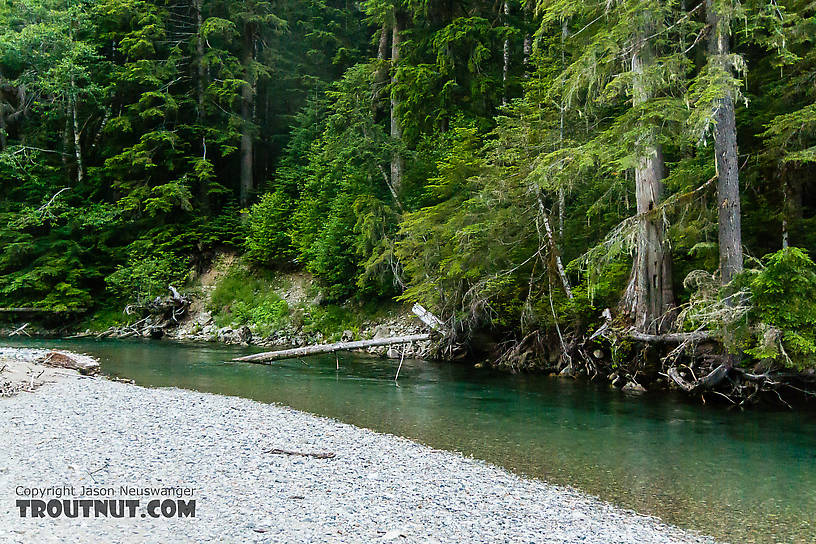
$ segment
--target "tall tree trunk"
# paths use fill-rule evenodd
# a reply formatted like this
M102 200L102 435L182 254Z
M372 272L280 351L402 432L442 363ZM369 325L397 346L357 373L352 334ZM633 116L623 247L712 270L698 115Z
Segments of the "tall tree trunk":
M526 31L523 41L523 62L525 73L525 77L528 77L528 72L532 50L532 37L530 33ZM530 17L532 2L525 2L523 6L525 26L530 23Z
M782 226L782 246L784 250L790 246L790 233L791 229L796 229L802 219L803 205L803 193L804 185L810 178L806 169L805 171L795 169L791 170L788 165L781 165L779 172L779 178L781 182L783 195Z
M205 49L205 43L201 34L201 30L203 23L202 4L202 0L195 0L194 4L196 19L196 41L197 93L197 117L200 121L204 114L205 94L204 92L206 80L206 68L204 63Z
M70 178L71 174L71 169L68 161L70 150L72 146L71 142L72 128L70 104L66 107L65 114L65 120L62 137L62 146L61 159L63 168L66 178Z
M652 213L660 203L664 190L665 166L661 148L656 139L656 134L653 129L651 142L647 144L635 170L637 212L640 218L637 247L631 275L624 302L633 318L635 327L642 332L662 332L668 327L670 319L666 319L674 305L670 251L666 243L662 216ZM635 75L633 85L633 104L638 107L649 99L643 78L644 64L649 61L651 54L646 47L638 47L632 55L632 70Z
M714 102L715 128L714 126L715 156L718 179L718 205L720 272L723 285L728 284L743 268L743 259L741 235L741 218L735 113L733 97L729 92ZM725 56L729 54L730 25L716 13L713 0L706 0L707 19L711 29L709 35L709 53L723 70L731 71Z
M402 137L402 129L397 111L399 106L399 102L395 88L397 80L397 73L400 50L399 52L401 38L400 34L401 28L401 23L399 15L395 13L392 35L391 60L391 80L390 117L390 135L393 141L394 145L400 145ZM391 185L396 193L399 194L402 181L404 166L404 159L399 151L395 151L392 156L391 167Z
M241 114L242 120L242 130L240 152L240 188L239 201L241 206L246 206L249 202L250 196L254 188L253 177L253 119L255 88L255 79L251 72L251 66L254 56L254 30L250 27L246 32L242 62L245 68L245 76L246 84L242 86Z
M388 51L389 35L389 30L388 23L384 22L381 28L378 42L377 59L378 63L374 79L374 86L372 94L372 110L376 113L382 109L381 99L383 90L386 86L388 73L386 62L386 56Z
M503 70L502 75L503 89L502 104L506 105L507 103L509 68L510 70L510 42L508 37L505 37L503 44ZM508 0L504 0L502 8L503 14L504 25L507 26L509 17L509 7Z
M7 145L6 129L5 114L5 105L0 101L0 151L4 150Z
M0 75L0 150L4 150L7 145L6 109L6 102L3 95L4 95L5 84L4 79Z
M565 210L565 190L561 185L558 189L558 212L559 240L563 240L564 234ZM559 122L559 146L562 147L565 135L565 116L566 106L564 96L564 84L562 81L561 90L560 117ZM561 43L561 70L566 70L565 49L565 43L568 36L568 21L565 17L562 22Z
M84 167L81 143L81 137L79 125L74 77L72 75L70 79L71 86L69 98L73 129L74 151L75 151L77 174L77 183L82 183L84 176Z
M784 174L785 170L784 169L780 169L779 177L782 183L783 200L782 223L782 248L786 250L789 246L789 227L788 220L791 208L788 184Z
M205 88L207 77L207 70L204 62L205 50L205 41L201 34L203 25L202 0L195 0L194 5L196 20L196 62L197 120L200 126L203 124L203 120L205 113ZM201 180L199 183L199 199L201 208L205 213L209 213L210 209L209 190L209 181ZM206 160L207 153L206 142L206 136L202 135L201 140L201 147L202 159Z

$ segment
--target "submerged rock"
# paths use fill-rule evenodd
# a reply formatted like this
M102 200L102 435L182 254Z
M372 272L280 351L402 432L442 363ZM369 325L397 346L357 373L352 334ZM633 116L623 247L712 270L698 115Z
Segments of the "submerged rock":
M629 381L623 386L622 390L629 392L646 392L646 389L641 385L633 381Z

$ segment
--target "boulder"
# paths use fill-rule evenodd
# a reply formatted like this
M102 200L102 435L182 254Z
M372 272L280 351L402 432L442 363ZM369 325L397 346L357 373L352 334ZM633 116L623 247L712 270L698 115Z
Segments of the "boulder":
M641 385L633 381L629 381L623 386L622 390L629 392L646 392L646 389Z
M390 329L384 325L378 325L374 330L374 339L378 339L385 338L392 336Z
M559 376L568 377L574 377L575 375L575 371L572 366L573 365L569 365L564 368L558 373Z

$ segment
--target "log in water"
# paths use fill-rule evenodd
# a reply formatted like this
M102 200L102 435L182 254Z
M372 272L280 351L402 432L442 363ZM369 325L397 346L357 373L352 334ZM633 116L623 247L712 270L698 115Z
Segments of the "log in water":
M260 353L233 359L233 361L240 362L261 363L265 364L276 360L328 353L340 351L399 344L403 344L431 339L429 334L415 334L404 336L327 344L321 344L289 349Z

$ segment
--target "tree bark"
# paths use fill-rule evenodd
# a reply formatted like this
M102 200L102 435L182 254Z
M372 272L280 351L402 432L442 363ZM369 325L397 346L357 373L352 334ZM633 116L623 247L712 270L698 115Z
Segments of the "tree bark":
M565 293L569 299L573 299L573 294L571 290L568 278L561 260L560 252L555 240L548 216L540 192L538 198L539 209L545 229L545 232L552 257L555 264L556 271Z
M397 73L400 51L399 51L401 39L400 33L401 29L401 23L399 15L395 12L392 34L391 61L391 86L390 109L390 135L395 146L400 145L402 138L402 129L397 111L399 107L399 102L395 88L397 80ZM399 194L402 182L404 166L404 159L399 151L395 150L392 155L391 168L391 185L396 193Z
M668 377L682 389L687 392L691 392L711 389L715 387L726 378L730 369L730 366L723 364L717 367L705 376L692 382L688 382L681 377L677 368L673 366L667 370Z
M558 191L558 212L559 240L563 240L564 234L565 212L565 191L563 186L559 186ZM561 90L560 117L559 122L559 147L562 147L565 136L565 116L566 106L564 96L564 84L562 81ZM568 36L568 19L565 18L562 22L561 43L561 67L562 71L566 69L565 48L565 43Z
M78 118L76 94L74 78L72 74L70 81L71 85L69 97L73 128L73 132L74 148L76 160L77 174L77 183L82 183L84 176L84 167L81 143L81 137Z
M71 175L71 168L69 162L70 150L72 146L71 142L72 126L70 108L70 103L65 110L65 120L62 137L62 146L60 155L63 169L65 173L66 179L70 179Z
M199 124L203 124L203 119L205 115L205 88L207 81L207 70L204 62L205 50L205 41L201 33L203 22L203 13L202 6L203 0L194 0L194 6L196 21L196 76L197 108L196 113ZM209 213L210 209L209 181L201 180L199 184L199 197L201 208L205 213ZM206 136L202 135L201 140L201 147L202 159L206 160L207 151L206 144Z
M530 66L530 59L532 52L532 37L529 32L525 32L522 48L524 72L525 72L524 77L529 77L528 71ZM529 25L531 17L530 16L532 8L532 2L524 2L523 6L525 26Z
M382 94L387 82L388 76L388 72L386 62L386 56L388 52L389 36L390 31L387 22L384 22L381 28L378 42L377 59L377 67L374 78L374 84L372 94L372 111L376 113L384 109L382 102Z
M251 66L254 56L254 32L253 28L247 28L246 33L243 56L243 63L245 70L245 78L246 84L242 86L241 97L241 114L243 122L242 127L240 154L241 167L240 172L240 188L239 201L241 206L247 206L254 187L253 178L253 155L254 155L252 130L253 126L253 118L255 87L254 77L251 73Z
M204 105L205 101L204 94L204 88L206 80L206 68L204 63L205 47L204 40L201 34L201 30L203 23L202 4L202 0L195 0L194 5L196 17L196 30L197 34L196 41L196 47L197 89L197 117L200 121L204 114Z
M3 95L4 95L5 82L0 74L0 151L4 150L7 145L6 109L6 102Z
M722 285L728 284L743 268L743 258L741 236L741 217L739 183L739 172L734 102L730 91L714 102L714 120L715 159L718 177L718 207L720 270ZM721 68L731 73L725 57L730 51L729 41L730 35L728 22L721 19L716 12L713 0L706 0L707 21L711 29L709 36L709 54Z
M509 38L505 37L503 44L503 70L502 75L503 89L502 104L507 105L507 97L508 91L507 87L510 67L510 45ZM507 0L504 0L502 8L504 23L507 26L509 15L509 5Z
M666 243L662 218L653 213L663 196L664 188L665 167L661 147L657 142L655 129L651 128L651 141L647 143L635 169L635 177L637 212L640 217L638 239L632 272L624 301L627 310L633 318L635 329L644 332L663 332L669 324L666 318L674 305L670 251ZM633 86L633 102L636 107L650 99L643 78L644 68L652 55L646 46L635 48L632 58L632 70L635 74Z
M389 30L388 23L384 22L382 25L378 42L378 46L377 59L379 63L376 75L376 81L381 85L385 84L387 77L387 70L385 64L386 56L388 51L389 37Z

